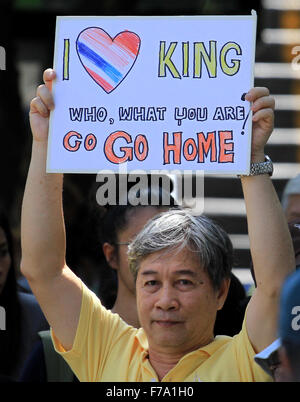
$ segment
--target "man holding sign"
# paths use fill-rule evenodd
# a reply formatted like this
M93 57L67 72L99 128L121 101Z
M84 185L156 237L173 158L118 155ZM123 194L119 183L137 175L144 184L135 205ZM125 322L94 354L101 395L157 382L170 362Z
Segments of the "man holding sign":
M168 212L147 225L129 247L132 271L136 277L137 306L142 327L138 330L127 325L116 315L105 309L97 298L66 265L65 258L66 241L62 205L63 174L46 174L46 165L49 113L54 107L51 89L55 74L54 70L46 70L44 74L45 85L38 86L37 97L31 102L30 117L33 140L32 155L24 197L22 215L22 272L27 278L51 326L54 344L57 351L61 353L81 381L265 381L269 378L254 361L253 357L276 339L278 298L285 276L294 270L294 253L286 221L270 179L269 163L265 164L264 148L273 128L274 102L267 88L253 88L246 94L246 100L252 103L253 117L251 159L251 175L241 177L246 207L252 258L257 282L257 287L249 303L241 332L233 338L212 336L216 313L223 305L227 294L229 283L231 245L226 234L211 221L182 211Z

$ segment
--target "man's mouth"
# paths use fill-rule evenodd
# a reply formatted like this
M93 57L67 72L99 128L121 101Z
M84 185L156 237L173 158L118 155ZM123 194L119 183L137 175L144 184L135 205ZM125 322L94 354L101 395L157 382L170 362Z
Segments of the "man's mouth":
M159 326L165 328L169 328L182 323L183 322L178 321L164 320L154 320L155 323Z

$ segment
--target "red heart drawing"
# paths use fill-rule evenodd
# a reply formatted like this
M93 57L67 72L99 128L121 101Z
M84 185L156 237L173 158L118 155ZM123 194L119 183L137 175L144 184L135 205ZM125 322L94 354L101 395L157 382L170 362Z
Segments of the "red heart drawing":
M139 37L136 33L128 31L121 32L113 38L102 29L97 27L89 27L82 31L78 36L76 43L77 54L83 66L92 79L108 93L112 91L122 82L133 66L135 62L139 52L141 42Z

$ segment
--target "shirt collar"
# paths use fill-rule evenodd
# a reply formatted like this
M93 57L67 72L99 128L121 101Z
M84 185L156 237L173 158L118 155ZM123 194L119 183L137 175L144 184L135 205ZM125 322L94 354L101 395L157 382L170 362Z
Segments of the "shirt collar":
M184 356L183 356L181 360L193 354L197 354L205 352L208 356L209 357L224 344L228 342L231 338L230 336L217 335L212 342L189 353ZM143 350L143 356L148 356L148 352L149 346L147 337L145 332L143 328L139 328L136 334L136 337L140 345Z

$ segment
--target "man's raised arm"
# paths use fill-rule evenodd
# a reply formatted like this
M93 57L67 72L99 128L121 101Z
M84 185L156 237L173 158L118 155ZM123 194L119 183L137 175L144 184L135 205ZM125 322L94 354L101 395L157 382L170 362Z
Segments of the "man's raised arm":
M247 314L247 328L249 337L256 351L260 351L274 341L277 336L278 310L278 299L283 281L288 274L295 269L295 261L292 243L287 223L275 190L268 174L241 177L246 207L250 247L257 287L249 303ZM267 88L254 88L246 95L246 100L252 102L253 118L251 162L255 163L264 162L264 147L273 129L274 113L274 99L270 96Z
M55 72L49 69L44 72L44 79L45 85L38 86L36 98L32 100L30 107L30 121L33 139L31 160L23 200L21 226L21 236L22 254L21 271L27 279L49 323L65 349L71 349L73 342L79 317L81 302L81 282L65 264L65 253L66 247L65 232L62 203L62 192L63 174L46 174L46 165L49 119L50 110L54 107L51 90Z

